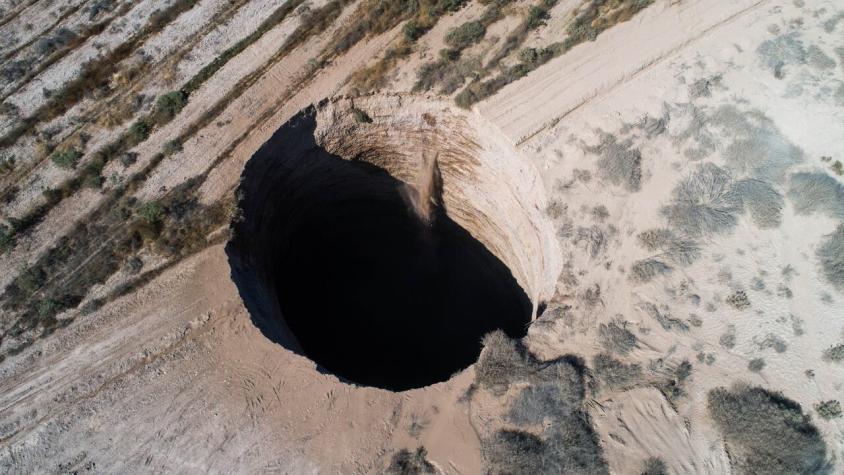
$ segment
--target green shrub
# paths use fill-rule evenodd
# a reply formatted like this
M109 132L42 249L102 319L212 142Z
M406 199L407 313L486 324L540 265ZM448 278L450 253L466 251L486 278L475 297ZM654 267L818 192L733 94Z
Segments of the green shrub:
M151 126L147 120L143 118L137 120L130 126L129 133L130 138L136 143L142 142L148 138L151 132Z
M70 169L75 168L78 162L81 157L81 153L76 150L71 148L72 149L66 149L58 150L51 155L52 162L62 169Z
M138 207L137 214L150 225L160 224L165 216L166 210L160 203L153 201L144 204Z
M440 63L447 63L455 61L460 58L461 52L460 50L447 48L443 48L438 51L438 54L441 60Z
M101 188L104 181L102 176L102 172L105 167L107 160L105 156L101 153L95 153L85 167L85 169L81 176L82 184L83 185L90 188L97 189Z
M172 91L158 97L155 110L156 121L159 123L164 123L169 121L179 113L184 108L187 103L188 97L183 91Z
M56 315L60 310L60 304L54 300L48 298L40 301L37 306L37 313L42 319Z
M445 37L445 43L456 50L462 50L480 41L484 37L486 30L485 26L479 21L470 21L459 26L449 31Z
M46 281L46 275L42 269L38 268L30 268L23 271L16 280L17 286L19 288L28 294L32 294L39 290L43 286Z
M100 189L105 181L104 177L98 173L90 173L86 171L82 176L82 185L88 188L95 189Z
M138 154L133 152L126 152L119 155L118 162L124 167L129 167L137 161Z
M420 26L418 22L414 19L407 22L404 26L402 30L405 38L410 42L414 42L423 35L428 30Z
M0 254L4 253L11 249L14 243L15 239L15 232L13 228L4 224L0 224Z
M0 154L0 175L4 175L14 170L16 163L16 158L14 155Z
M721 387L709 391L707 402L708 412L724 436L735 473L772 474L814 474L829 473L830 466L827 460L827 449L822 437L807 415L803 413L799 404L777 393L758 387L736 385L731 390Z
M175 139L165 143L163 147L163 153L168 156L182 151L183 147L182 143L179 139Z
M351 111L356 122L361 123L371 123L373 122L370 116L364 111L355 107L351 107Z
M528 13L526 24L528 30L532 30L544 25L550 16L547 10L538 6L531 6Z

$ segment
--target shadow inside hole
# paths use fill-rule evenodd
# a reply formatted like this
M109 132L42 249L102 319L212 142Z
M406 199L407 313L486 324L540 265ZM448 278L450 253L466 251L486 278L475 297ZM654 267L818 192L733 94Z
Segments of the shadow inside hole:
M349 382L392 390L406 390L443 381L478 360L481 336L499 327L512 337L524 336L531 314L531 303L506 266L439 208L431 226L425 224L410 210L402 196L402 183L381 169L362 162L349 162L327 152L314 142L315 116L312 107L285 124L246 164L241 183L243 220L234 224L234 237L227 246L232 276L256 325L267 337L316 362L322 368Z

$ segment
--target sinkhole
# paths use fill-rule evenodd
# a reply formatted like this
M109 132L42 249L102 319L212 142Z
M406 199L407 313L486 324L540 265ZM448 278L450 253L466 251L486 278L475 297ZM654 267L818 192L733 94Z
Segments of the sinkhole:
M239 191L241 218L233 224L234 235L227 247L232 276L255 324L265 336L316 363L318 369L349 383L398 391L440 383L478 360L482 335L499 328L514 337L524 337L538 302L551 295L559 263L545 255L555 244L550 226L539 211L543 197L537 193L535 172L497 134L488 132L478 118L433 99L410 95L376 96L327 100L298 114L282 126L246 163Z

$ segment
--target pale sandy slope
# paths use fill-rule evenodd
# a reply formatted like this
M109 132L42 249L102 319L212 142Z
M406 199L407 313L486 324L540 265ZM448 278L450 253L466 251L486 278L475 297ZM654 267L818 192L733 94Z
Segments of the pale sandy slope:
M606 392L598 394L592 410L613 470L629 474L632 460L660 456L678 473L725 473L729 466L704 410L707 390L741 380L782 391L809 411L820 401L842 398L844 366L822 360L822 351L844 340L844 296L821 275L815 253L822 240L841 221L825 212L798 214L789 193L791 172L830 170L823 157L844 158L844 98L835 94L844 79L844 28L829 25L843 7L835 2L747 1L701 2L659 2L642 14L542 67L478 106L541 169L547 190L568 208L559 226L592 226L591 208L604 204L610 213L602 227L610 243L597 257L590 257L569 238L560 238L578 283L560 283L560 293L576 308L583 308L578 296L595 283L601 286L601 308L576 314L576 323L556 323L552 331L532 332L534 345L550 357L572 351L588 356L600 351L594 330L599 322L624 321L640 340L640 347L628 359L650 369L657 363L688 360L695 365L687 396L671 407L658 391ZM635 235L644 230L668 225L660 211L677 182L705 163L715 163L735 176L764 180L785 198L780 225L762 229L745 213L733 231L702 237L702 255L694 263L642 284L625 275L635 261L653 255L638 244ZM595 149L603 132L641 152L642 190L634 192L601 177L601 153L619 152L625 147ZM829 442L831 455L840 459L844 445L844 423L841 418L828 421L813 417ZM684 323L666 331L645 309L655 304L663 315ZM725 300L738 289L749 295L750 308L736 309ZM575 169L592 171L593 180L584 184L573 179ZM764 359L766 366L759 374L748 371L748 362L754 358ZM784 78L776 78L770 62L783 62ZM725 348L720 339L732 333L736 346ZM693 152L708 140L703 158Z
M760 148L774 152L785 143L802 148L802 159L772 179L779 193L786 194L791 171L825 169L824 155L844 159L842 105L834 102L834 92L844 78L844 58L836 57L836 48L844 46L842 24L828 33L821 24L841 8L835 2L715 1L659 1L640 15L542 67L477 107L541 172L547 192L569 207L556 226L599 227L608 239L594 256L564 232L559 243L570 266L559 283L555 305L572 304L572 318L532 327L527 343L544 358L573 352L588 359L597 352L596 326L613 318L626 322L641 342L628 361L641 363L651 381L686 358L695 366L684 397L672 402L647 384L630 390L599 388L588 405L612 472L636 474L646 456L661 456L674 473L728 473L728 461L721 440L706 416L704 404L707 389L744 380L782 391L809 411L820 400L841 398L844 368L821 360L821 350L842 341L843 295L832 289L819 274L813 252L837 222L824 214L797 215L787 199L779 228L761 229L744 214L732 232L702 239L702 255L694 263L645 283L630 282L628 269L649 254L636 243L637 232L666 224L659 213L678 180L705 162L729 167L726 151L742 131L725 128L714 112L727 105L764 130ZM320 473L380 473L395 449L426 445L431 460L445 473L480 473L479 428L500 423L487 394L469 405L459 401L473 379L471 368L443 384L401 394L352 387L317 372L312 363L269 342L253 326L233 285L223 249L217 245L169 269L146 287L78 321L52 339L42 340L0 366L0 466L11 472L69 471L171 473L241 472ZM210 199L236 184L243 163L279 125L301 108L340 88L354 65L381 50L391 36L383 36L353 50L307 86L297 90L296 75L319 44L319 39L292 54L292 60L269 70L241 100L222 113L232 123L231 136L219 137L213 128L200 135L182 157L154 174L142 196L161 186L173 186L208 166L196 149L222 150L228 141L244 135L226 162L211 174L203 190ZM625 140L642 153L642 187L634 192L599 175L598 128ZM786 65L786 77L777 80L757 50L762 43L792 33L823 51L835 64L831 69L810 61ZM842 421L814 418L835 455L842 458ZM707 132L715 145L706 158L692 162L685 153ZM647 309L649 303L686 325L688 330L664 329ZM743 289L753 305L741 311L727 305L726 296ZM601 289L601 304L587 308L582 295L597 283ZM689 94L691 84L718 75L707 95ZM644 115L664 120L664 129L636 126ZM570 182L575 168L593 172L591 182ZM761 374L747 371L748 360L761 357L767 362ZM719 340L733 325L736 345L725 349ZM695 138L684 137L699 118L709 122ZM610 216L598 223L591 210L602 203ZM415 438L407 431L415 420L427 427ZM787 345L781 354L770 346L771 335ZM125 276L117 275L106 286L115 286ZM757 109L771 122L758 121ZM176 121L162 135L181 127ZM782 273L789 264L797 273Z

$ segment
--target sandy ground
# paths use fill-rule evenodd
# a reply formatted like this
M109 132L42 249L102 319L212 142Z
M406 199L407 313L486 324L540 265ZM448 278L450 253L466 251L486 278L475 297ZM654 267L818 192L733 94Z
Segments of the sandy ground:
M844 21L828 25L844 7L835 1L735 0L660 0L640 14L544 65L475 107L472 113L541 175L544 194L563 208L547 217L558 233L564 272L546 285L556 289L547 315L531 327L526 342L543 359L576 353L588 362L602 350L597 335L600 323L622 322L640 342L624 361L645 367L646 381L632 387L591 389L586 403L611 473L637 473L646 457L662 457L671 473L731 473L727 452L706 411L706 393L711 388L744 381L781 391L811 413L814 404L844 395L844 366L822 359L822 350L844 342L844 295L829 284L820 271L814 254L843 217L825 210L803 213L788 193L794 172L830 170L826 157L844 161L844 83ZM399 394L348 385L317 371L313 363L270 342L254 327L233 283L223 246L217 245L172 266L146 255L149 270L158 265L167 270L141 289L111 303L0 363L0 467L9 472L184 473L232 472L327 473L381 473L395 450L425 445L430 460L443 473L481 473L480 440L502 422L495 397L483 393L469 403L462 398L474 379L471 366L445 383ZM133 169L107 168L122 177L146 163L161 145L202 115L224 93L253 71L263 71L240 96L155 170L137 196L148 200L215 165L201 189L203 199L211 203L236 186L244 163L279 126L302 108L345 89L347 76L380 54L401 33L399 28L362 42L307 82L302 81L309 64L331 37L331 31L315 37L275 64L267 64L274 50L300 21L294 16L266 34L204 85L181 114L138 148L139 160ZM672 226L660 209L672 203L672 189L706 163L721 167L737 179L763 180L784 200L778 223L761 226L749 210L738 215L730 230L698 236L699 256L643 283L631 277L634 264L655 254L639 245L637 235L645 230ZM96 191L85 190L65 201L17 248L0 258L0 283L4 288L25 265L37 259L101 200ZM204 37L178 69L186 77L243 36L249 7L267 13L266 2L254 2ZM417 66L437 54L444 32L481 11L477 4L447 18L422 40L424 48L398 67L390 90L410 90ZM685 359L694 366L681 398L669 399L651 383ZM11 97L25 112L37 106L43 81L67 81L71 68L58 65ZM814 417L839 472L844 451L844 420ZM602 172L602 161L629 156L635 149L641 157L637 186ZM559 40L574 2L560 2L546 28L528 38L531 46ZM120 272L91 293L100 296L129 278ZM54 172L37 166L29 183L55 182ZM190 15L209 19L221 4L209 0ZM166 51L168 35L150 39L150 51ZM751 305L732 306L727 299L741 290ZM600 244L578 237L581 229L601 234ZM41 193L36 190L8 209L19 210ZM749 362L764 359L762 371L749 371ZM515 26L507 17L489 31ZM6 18L22 7L3 4ZM93 52L83 46L71 62ZM349 21L350 7L332 28ZM598 302L586 291L600 287ZM0 31L17 31L11 20ZM2 51L28 40L21 36ZM493 42L475 47L482 54ZM608 215L593 212L602 204Z

